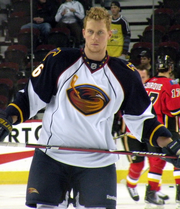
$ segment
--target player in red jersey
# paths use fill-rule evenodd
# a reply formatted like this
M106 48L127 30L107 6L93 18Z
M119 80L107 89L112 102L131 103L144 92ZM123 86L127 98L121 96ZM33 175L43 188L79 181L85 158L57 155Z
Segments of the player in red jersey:
M179 137L178 130L178 123L177 116L180 112L180 86L176 80L169 79L173 69L173 62L169 56L165 55L165 56L158 56L157 66L158 74L154 77L149 79L144 85L147 92L150 97L157 115L158 120L166 126L171 132L175 141ZM159 205L165 204L164 203L163 199L168 199L168 195L163 195L159 193L162 173L166 162L159 158L151 157L149 160L150 167L148 175L148 185L146 190L145 201ZM127 187L130 194L133 199L137 201L139 200L139 196L136 189L137 183L139 179L142 170L144 166L144 157L134 157L130 165L129 172L127 178ZM146 150L154 152L162 152L161 148L156 148L148 146L145 144L140 143L136 140L134 140L132 135L129 135L127 145L130 150ZM180 176L180 169L175 168L173 173L176 185L177 190L176 195L176 202L180 204L180 178L177 176Z

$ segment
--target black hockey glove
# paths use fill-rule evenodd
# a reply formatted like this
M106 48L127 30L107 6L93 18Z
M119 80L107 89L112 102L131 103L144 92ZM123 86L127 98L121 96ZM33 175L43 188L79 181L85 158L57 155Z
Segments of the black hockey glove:
M12 130L12 117L7 115L7 113L3 110L0 109L0 141L2 142L5 138Z
M176 159L166 158L162 158L166 161L172 163L175 167L180 168L180 139L176 140L175 140L168 144L166 147L162 148L163 153L166 153L164 154L175 156L176 154L178 158Z

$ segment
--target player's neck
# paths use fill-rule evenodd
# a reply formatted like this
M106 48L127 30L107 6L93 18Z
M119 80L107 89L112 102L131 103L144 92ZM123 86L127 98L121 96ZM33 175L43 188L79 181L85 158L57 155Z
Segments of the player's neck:
M97 53L94 52L93 54L89 49L85 47L84 49L85 55L86 53L87 58L95 61L99 61L103 60L103 59L106 55L106 50L101 52L98 51Z
M169 78L170 78L170 74L169 71L167 72L162 72L164 73L160 72L159 71L158 76Z

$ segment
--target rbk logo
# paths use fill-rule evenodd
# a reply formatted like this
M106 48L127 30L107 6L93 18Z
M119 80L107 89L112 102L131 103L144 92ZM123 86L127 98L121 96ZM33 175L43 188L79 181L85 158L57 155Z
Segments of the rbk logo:
M30 194L35 193L39 194L39 193L36 189L31 187L32 188L28 188L28 193Z

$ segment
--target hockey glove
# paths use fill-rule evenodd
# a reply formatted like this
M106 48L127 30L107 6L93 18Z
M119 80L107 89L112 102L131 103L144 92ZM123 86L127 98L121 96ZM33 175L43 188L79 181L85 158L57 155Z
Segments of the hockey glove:
M178 158L177 159L163 158L165 161L172 163L175 167L180 168L180 139L176 140L175 140L171 142L165 147L162 148L163 153L166 153L164 154L175 156L176 154Z
M5 138L12 130L12 117L7 115L7 113L3 110L0 109L0 141L2 142Z

